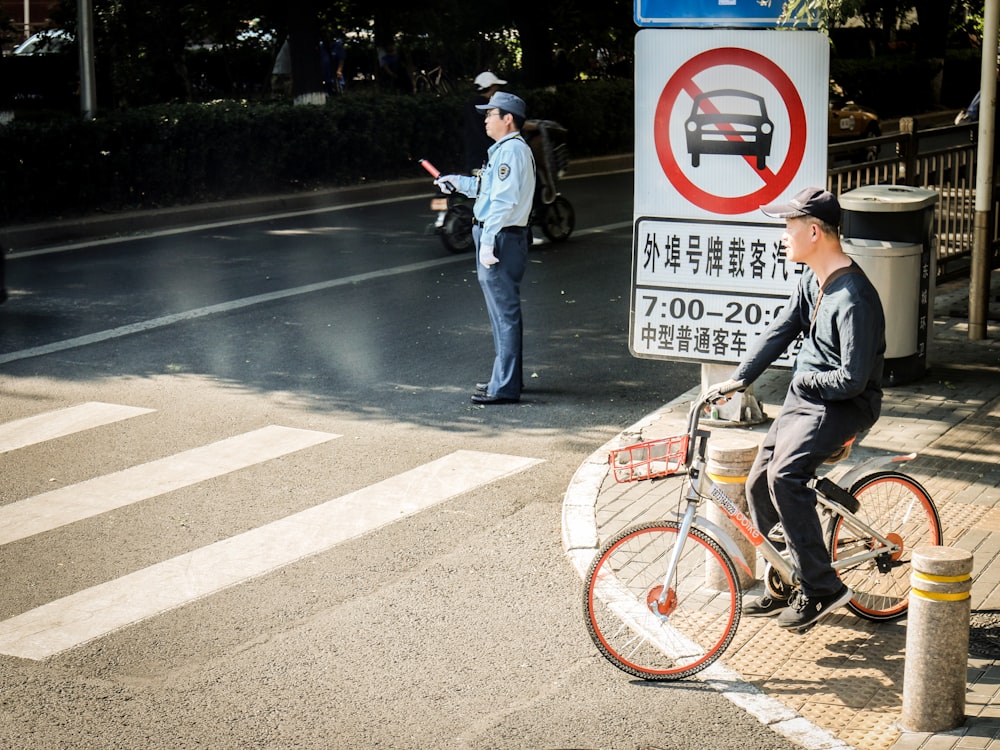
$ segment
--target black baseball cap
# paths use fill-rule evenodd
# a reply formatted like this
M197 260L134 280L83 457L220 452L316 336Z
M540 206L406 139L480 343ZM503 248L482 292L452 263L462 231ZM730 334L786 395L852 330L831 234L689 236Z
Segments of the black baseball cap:
M766 215L776 218L794 218L810 215L834 227L839 227L841 216L841 209L838 199L831 193L821 188L811 187L801 191L786 203L778 203L762 206L760 210Z

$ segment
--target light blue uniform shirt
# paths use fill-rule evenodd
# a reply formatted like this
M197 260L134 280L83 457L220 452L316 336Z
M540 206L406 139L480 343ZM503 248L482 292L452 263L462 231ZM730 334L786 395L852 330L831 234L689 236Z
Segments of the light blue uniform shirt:
M480 245L495 246L496 236L504 227L527 227L535 190L535 167L530 148L518 133L512 133L495 143L489 148L487 165L478 178L471 176L459 176L458 190L469 197L475 197L474 212L475 218L483 223L480 239Z

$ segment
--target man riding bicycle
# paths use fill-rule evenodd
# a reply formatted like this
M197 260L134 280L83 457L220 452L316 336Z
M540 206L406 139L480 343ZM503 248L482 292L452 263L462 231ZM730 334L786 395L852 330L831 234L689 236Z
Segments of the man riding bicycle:
M803 341L795 360L786 399L767 433L745 484L754 524L765 534L780 522L792 561L800 573L801 590L783 600L768 591L742 609L747 616L778 616L779 627L803 629L850 601L852 594L833 570L816 509L816 492L807 485L820 465L856 434L871 427L879 417L882 397L881 385L885 347L885 316L876 290L860 268L844 253L839 235L841 209L836 196L819 188L806 188L786 203L761 207L766 215L787 220L781 242L789 260L808 266L788 304L735 369L731 379L752 383L801 335ZM721 384L710 389L714 394L724 389Z

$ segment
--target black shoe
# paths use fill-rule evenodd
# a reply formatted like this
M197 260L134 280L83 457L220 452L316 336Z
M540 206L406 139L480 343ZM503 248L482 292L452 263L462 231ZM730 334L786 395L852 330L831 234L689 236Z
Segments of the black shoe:
M788 600L774 598L769 593L765 593L751 602L743 606L742 611L743 615L751 617L760 617L773 616L778 614L788 606Z
M471 396L471 400L473 404L482 405L493 405L517 403L520 399L492 396L487 393L476 393Z
M842 585L840 590L833 594L822 596L808 596L800 591L794 596L790 606L778 618L777 625L782 628L797 629L807 628L849 602L852 596L852 592L846 585Z
M488 392L488 382L477 382L475 385L475 391L479 393L484 394ZM523 383L522 385L522 393L525 389Z

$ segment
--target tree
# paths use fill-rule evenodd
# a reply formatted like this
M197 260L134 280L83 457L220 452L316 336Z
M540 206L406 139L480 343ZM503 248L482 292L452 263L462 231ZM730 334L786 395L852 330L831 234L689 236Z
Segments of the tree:
M292 95L296 103L313 103L325 101L320 59L320 42L321 38L318 9L318 0L296 0L287 4L287 23L291 49L292 71Z
M945 54L950 28L950 18L955 6L955 0L916 0L916 6L918 22L917 32L917 54L928 62L934 72L932 80L932 103L935 107L940 106Z
M278 41L289 35L302 43L292 44L293 94L303 98L323 90L318 48L321 35L339 28L359 33L371 48L363 51L374 59L374 48L399 42L403 59L420 68L443 64L451 75L469 79L483 69L500 69L516 86L546 86L582 72L594 75L596 60L619 59L630 61L634 35L633 0L610 0L587 10L580 2L521 3L485 7L460 0L429 0L423 3L399 0L201 0L195 4L174 0L93 0L99 66L111 72L114 107L193 97L196 84L185 65L193 49L233 45L237 31L255 18L261 27L274 30ZM76 0L60 0L57 13L59 26L75 29ZM563 67L557 72L553 59L557 49L564 51ZM373 63L365 72L375 72Z

